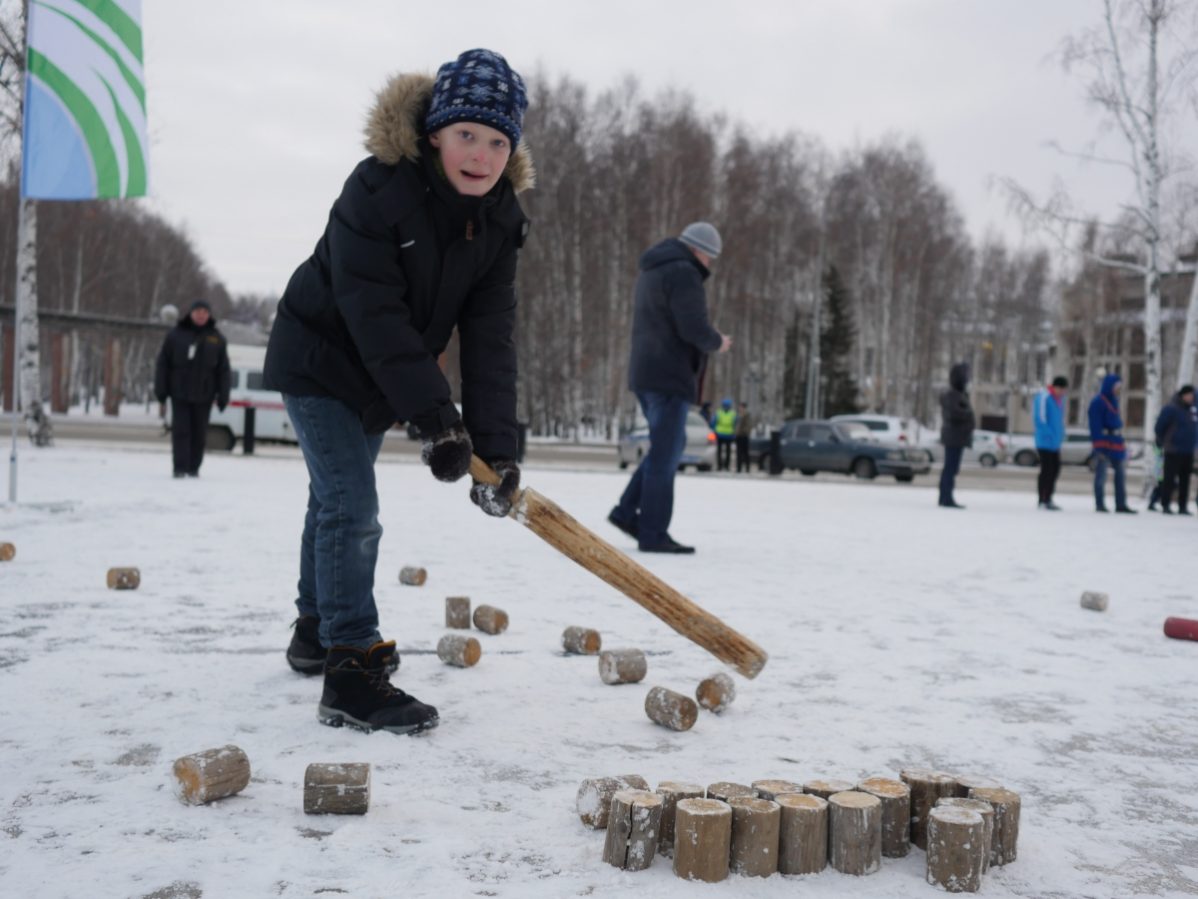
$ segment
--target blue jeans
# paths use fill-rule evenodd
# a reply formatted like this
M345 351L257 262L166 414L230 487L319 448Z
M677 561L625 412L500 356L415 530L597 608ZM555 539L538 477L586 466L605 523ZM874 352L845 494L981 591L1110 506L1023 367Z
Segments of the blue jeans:
M665 541L672 516L675 475L685 448L686 438L685 424L690 405L685 397L647 391L636 394L649 425L650 447L634 473L614 512L615 516L626 523L638 522L638 541L641 546L657 546Z
M1096 508L1103 508L1106 476L1106 469L1108 465L1113 469L1116 508L1123 508L1127 506L1127 502L1125 482L1125 459L1113 459L1103 452L1098 452L1095 457L1096 461L1094 480L1094 491Z
M379 521L374 466L384 435L367 435L357 414L338 400L326 397L283 395L309 474L309 496L301 543L297 607L300 615L314 615L320 618L320 639L325 648L339 645L366 648L381 640L373 587L381 528Z
M945 447L943 467L939 487L939 505L948 505L955 502L953 495L956 477L959 472L963 454L963 447Z

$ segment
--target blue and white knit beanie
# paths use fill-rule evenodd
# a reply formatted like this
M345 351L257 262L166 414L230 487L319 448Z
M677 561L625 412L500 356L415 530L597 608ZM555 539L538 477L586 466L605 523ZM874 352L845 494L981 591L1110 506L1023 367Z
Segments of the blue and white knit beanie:
M519 143L522 130L522 117L529 103L524 82L500 54L484 49L474 49L462 53L456 60L446 63L439 68L425 125L428 134L455 122L475 122L492 127L506 135L514 147Z

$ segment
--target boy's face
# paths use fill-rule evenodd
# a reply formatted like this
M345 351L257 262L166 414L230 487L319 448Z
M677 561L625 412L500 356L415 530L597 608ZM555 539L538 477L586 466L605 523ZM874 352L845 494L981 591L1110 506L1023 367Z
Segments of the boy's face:
M493 188L503 173L512 151L508 138L498 130L479 123L459 122L447 126L429 135L429 142L439 151L443 168L449 181L458 193L467 196L483 196Z

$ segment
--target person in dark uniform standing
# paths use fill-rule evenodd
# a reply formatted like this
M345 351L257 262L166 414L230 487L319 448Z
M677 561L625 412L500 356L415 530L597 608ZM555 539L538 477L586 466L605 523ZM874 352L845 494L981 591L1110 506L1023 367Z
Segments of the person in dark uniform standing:
M955 480L959 471L964 450L971 446L976 422L974 412L967 391L969 376L968 363L962 362L951 366L949 378L950 387L941 394L942 425L941 432L941 441L945 448L944 461L939 488L939 507L960 509L965 507L955 501L954 492Z
M216 320L207 301L201 299L193 303L185 317L167 334L157 358L155 376L155 393L164 414L167 397L171 400L173 473L175 478L197 477L203 460L207 428L213 402L223 411L229 402L230 388L230 368L225 337L216 329Z

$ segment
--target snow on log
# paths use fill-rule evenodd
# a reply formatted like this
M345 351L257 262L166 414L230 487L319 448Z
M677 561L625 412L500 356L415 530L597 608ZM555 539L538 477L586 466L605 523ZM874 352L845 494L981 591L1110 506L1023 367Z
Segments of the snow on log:
M774 801L749 797L735 797L728 802L732 810L732 824L730 844L730 870L744 876L768 877L778 871L778 862L780 819L780 806Z
M674 847L676 808L678 802L683 799L704 798L704 787L698 784L675 781L663 781L658 784L656 791L663 799L659 834L658 853L667 857L672 856Z
M591 829L606 829L608 822L608 818L611 801L615 793L621 790L649 790L648 781L638 775L624 775L622 776L590 778L583 781L576 796L576 809L583 824Z
M648 868L652 862L658 844L663 803L662 797L656 793L643 790L622 790L615 793L611 799L603 860L616 867L631 871L639 871Z
M404 585L415 586L421 586L427 581L427 570L421 567L411 566L403 566L399 573L399 582Z
M956 786L952 795L964 798L970 796L970 790L977 788L1002 788L1003 784L994 778L987 775L964 774L954 776Z
M367 812L370 800L370 765L366 763L348 763L340 764L314 763L307 766L304 779L303 807L306 814L352 814L361 815Z
M1176 617L1168 617L1164 624L1164 632L1166 636L1175 639L1181 639L1198 641L1198 621L1194 620Z
M826 867L828 859L828 804L826 800L812 794L785 793L777 795L774 801L780 808L779 858L778 863L779 871L784 874L808 874L821 872Z
M605 684L614 685L640 682L647 674L647 663L645 655L640 649L601 650L598 659L599 675Z
M911 768L900 771L900 779L909 787L911 795L911 841L920 848L926 850L926 823L927 815L940 798L954 795L956 788L956 781L953 775L925 768Z
M702 707L717 714L723 712L734 701L736 694L735 684L730 676L725 673L717 673L701 681L696 690L696 699Z
M509 617L505 611L489 605L479 605L473 613L473 623L476 628L490 635L498 635L507 629L509 624Z
M462 635L449 634L444 636L439 640L436 651L439 659L446 664L457 667L465 668L475 666L481 657L481 647L479 641L475 638Z
M1080 603L1081 607L1087 609L1097 611L1104 611L1108 608L1109 602L1109 596L1107 593L1094 591L1086 591L1081 594Z
M927 831L926 878L928 883L939 886L949 892L975 892L980 890L983 860L986 849L984 838L985 826L981 815L969 809L939 805L929 812L926 824Z
M107 585L109 589L120 590L128 590L137 589L140 583L140 573L137 567L115 567L109 569L107 573Z
M461 596L453 596L445 598L445 627L453 629L469 629L471 625L471 601L469 597Z
M694 798L679 800L676 808L673 871L681 879L716 882L726 879L729 871L732 813L728 803L713 799Z
M802 786L796 783L782 779L763 779L752 782L751 787L759 798L770 800L775 800L776 796L785 793L803 793Z
M881 863L881 832L882 814L881 801L875 796L854 790L835 793L828 798L829 820L829 854L831 865L842 873L853 875L867 875L879 870Z
M990 865L1001 866L1016 860L1021 802L1020 795L1008 789L980 788L972 790L970 798L984 800L992 806L995 814L990 852Z
M756 793L752 787L734 782L716 782L707 786L707 798L728 802L731 798L744 797L756 798Z
M948 807L964 808L978 813L982 817L984 826L983 845L987 848L983 854L982 867L983 874L990 868L990 849L993 844L993 835L995 815L993 806L985 800L959 797L947 797L939 800L935 808Z
M565 629L562 636L562 642L563 648L567 653L583 655L595 655L600 651L602 642L599 632L593 629L577 626L570 626Z
M860 782L856 788L860 791L875 796L881 803L882 838L881 849L883 856L889 858L903 858L909 853L910 841L910 791L906 784L899 781L883 777L871 777Z
M854 784L846 780L834 779L815 779L803 783L803 792L814 795L826 800L836 793L854 790Z
M250 778L250 768L247 755L236 745L228 745L222 748L212 749L181 757L174 762L173 771L178 783L179 797L188 804L201 805L236 794L245 788Z
M689 697L659 686L651 688L646 697L644 707L646 713L651 720L662 726L675 731L686 731L693 727L698 717L698 707Z

